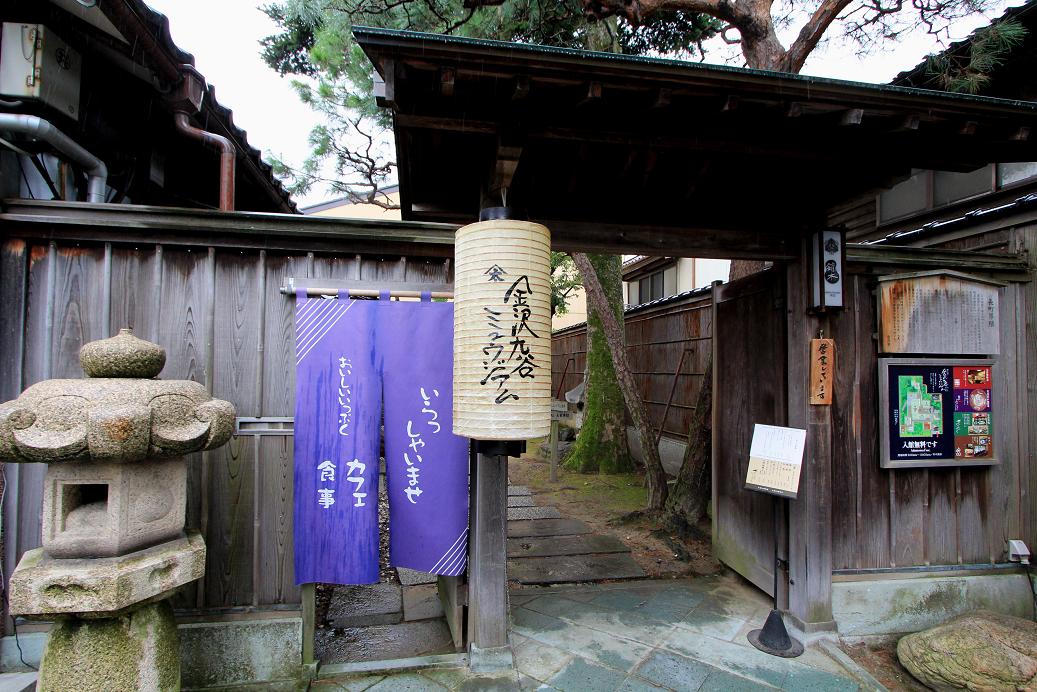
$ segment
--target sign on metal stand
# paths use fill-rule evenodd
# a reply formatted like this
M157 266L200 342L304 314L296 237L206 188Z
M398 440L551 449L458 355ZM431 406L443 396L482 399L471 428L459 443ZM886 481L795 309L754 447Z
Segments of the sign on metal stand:
M774 604L763 627L752 631L747 635L748 640L758 649L772 655L789 658L797 657L803 653L803 644L789 635L778 608L778 576L782 563L779 551L779 525L783 498L797 499L806 435L806 430L756 424L751 444L749 464L745 485L746 489L771 494L773 498L774 578Z

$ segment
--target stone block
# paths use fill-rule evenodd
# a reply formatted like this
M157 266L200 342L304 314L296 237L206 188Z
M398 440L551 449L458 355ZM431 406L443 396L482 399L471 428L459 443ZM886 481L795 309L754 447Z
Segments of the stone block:
M442 617L444 613L437 583L403 587L403 614L404 620L409 621L421 620Z
M183 689L197 689L251 686L265 690L277 689L279 685L293 685L292 689L305 689L304 668L302 664L302 617L252 618L244 620L181 623L179 627L182 676Z
M1029 619L1034 617L1033 599L1026 576L1022 574L988 574L971 576L942 576L833 582L832 595L833 614L841 636L889 635L920 631L938 624L949 618L973 609L984 608L1008 615Z
M10 613L27 617L44 618L60 615L74 615L84 617L110 617L136 604L169 596L179 587L204 576L205 544L199 533L193 532L186 537L119 557L91 559L58 559L47 557L42 548L26 552L11 577L9 591Z
M113 690L138 690L171 691L180 689L180 649L172 608L168 601L162 601L133 610L118 617L89 620L63 619L54 624L42 658L37 689L41 692L109 692Z
M401 597L401 588L398 584L384 583L366 585L341 585L334 588L328 609L327 620L332 627L339 628L392 624L400 622L403 618L403 603Z
M184 528L185 518L187 475L186 461L183 457L135 464L102 463L49 465L44 484L42 535L44 551L53 558L113 557L177 538Z
M319 629L315 635L315 653L321 664L367 661L379 661L455 651L449 629L443 619L366 627L347 628L343 630Z

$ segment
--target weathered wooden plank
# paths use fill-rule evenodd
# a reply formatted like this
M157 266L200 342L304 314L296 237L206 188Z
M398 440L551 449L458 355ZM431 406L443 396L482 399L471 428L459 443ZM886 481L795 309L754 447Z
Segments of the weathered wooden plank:
M230 444L210 453L207 540L209 551L205 581L207 606L250 605L253 601L253 511L256 461L254 457L256 446L250 437L234 437ZM264 296L257 296L260 269L255 255L222 253L216 255L215 316L216 325L214 351L213 396L233 402L238 416L260 416L259 376L263 355L260 327Z
M4 354L0 361L0 401L8 401L18 396L22 388L22 368L26 347L26 315L28 295L29 246L23 239L7 238L0 246L0 292L6 308L0 311L0 353ZM17 550L19 542L18 536L22 529L18 520L20 501L20 480L23 464L4 464L0 466L5 475L4 500L2 509L3 545L2 563L5 574L11 574L19 558ZM5 598L3 605L1 633L6 634L9 620Z
M294 547L292 526L293 504L293 439L289 436L263 436L260 441L259 485L263 511L259 515L260 522L259 563L262 580L255 587L258 593L258 600L261 605L301 602L301 591L294 583Z
M896 504L893 509L896 518L893 527L893 565L899 567L925 565L925 544L924 527L926 519L925 514L925 506L928 501L928 481L923 469L898 469L893 474L891 501Z
M588 525L581 521L573 519L558 519L512 520L507 522L507 538L574 535L591 533L592 529Z
M268 254L266 260L266 289L268 294L265 303L264 331L261 336L264 344L263 370L262 375L263 387L260 410L262 416L294 416L295 384L295 329L295 296L281 296L276 290L290 276L306 275L307 271L307 261L305 257Z
M631 549L617 538L611 535L587 534L586 535L566 536L508 538L508 558L540 557L605 553L628 553Z
M464 645L464 608L462 596L463 585L461 576L446 576L440 575L437 580L438 592L441 602L444 615L452 637L455 648L461 650Z
M889 481L889 473L878 465L878 449L879 441L877 356L872 336L877 328L876 304L868 283L863 277L854 281L857 324L856 332L860 340L857 353L858 361L856 376L859 381L860 404L856 414L860 421L857 439L858 446L856 463L859 480L855 502L857 509L857 533L856 550L859 568L891 567ZM862 347L863 342L872 345L868 348Z
M111 299L109 333L116 334L120 328L131 328L138 337L146 339L153 339L157 333L157 326L162 316L154 314L155 295L160 289L160 275L156 275L155 267L156 257L153 247L135 248L116 246L112 251Z
M508 579L525 584L551 584L641 578L646 575L639 565L627 553L601 554L520 558L507 560Z
M987 512L987 527L988 561L994 563L1003 561L1008 539L1019 537L1021 528L1019 497L1020 436L1025 434L1026 425L1019 425L1018 409L1019 399L1016 360L1021 356L1016 349L1016 319L1021 293L1017 284L1010 284L1001 291L999 323L1002 356L1000 366L996 371L994 387L1002 393L997 405L1000 410L999 417L1008 423L1000 427L998 442L1001 446L1000 458L1002 463L988 468L990 497L988 507L997 509Z
M951 468L933 468L928 470L928 510L926 518L926 552L928 564L936 565L950 565L958 562L957 517L957 498L955 490L955 471Z
M186 379L208 385L207 363L210 344L206 342L210 331L212 297L212 279L210 261L207 253L162 248L160 253L156 253L155 266L156 281L161 290L153 295L157 304L149 308L158 314L154 340L166 349L166 364L162 374L165 379ZM186 521L187 527L204 531L207 518L202 517L203 494L206 490L203 480L203 462L202 453L188 455L188 479ZM178 594L174 604L181 607L198 607L198 583L186 585Z
M961 494L959 502L958 525L961 559L964 564L978 564L990 562L990 554L988 522L992 520L991 516L994 512L1001 513L1005 509L1001 507L992 508L991 477L989 469L973 467L960 469L960 482Z
M51 378L77 378L85 376L79 364L79 349L87 342L106 337L107 325L103 325L101 320L105 310L104 302L105 290L103 271L104 263L104 247L80 247L58 246L55 257L57 261L54 314L54 327Z
M1020 441L1020 475L1019 502L1022 513L1020 530L1028 545L1037 545L1037 426L1031 423L1037 415L1037 325L1037 281L1032 281L1021 286L1021 304L1016 314L1022 340L1019 344L1018 376L1020 387L1019 407L1014 424L1024 431ZM1015 230L1017 248L1025 252L1031 272L1037 267L1037 226L1032 224Z

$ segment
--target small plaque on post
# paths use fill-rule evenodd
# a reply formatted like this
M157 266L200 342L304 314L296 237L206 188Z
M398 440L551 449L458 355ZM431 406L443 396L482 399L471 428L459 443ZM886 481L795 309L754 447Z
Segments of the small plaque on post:
M749 463L745 484L746 489L752 490L794 499L797 497L806 437L806 430L759 424L756 424L751 444Z
M831 405L835 368L835 343L833 339L819 339L811 339L810 360L810 381L809 404L814 405Z

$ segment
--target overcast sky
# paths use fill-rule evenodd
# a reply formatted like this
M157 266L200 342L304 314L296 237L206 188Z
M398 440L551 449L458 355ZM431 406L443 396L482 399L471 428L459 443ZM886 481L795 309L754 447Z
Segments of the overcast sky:
M215 86L218 101L233 110L235 123L247 131L250 144L264 152L273 151L292 164L300 164L308 152L307 136L316 120L309 108L299 101L286 78L282 78L264 64L259 55L260 39L275 32L276 26L256 7L261 0L145 0L149 5L169 17L172 37L179 47L195 55L197 67L209 84ZM852 48L834 41L814 53L806 64L803 74L877 83L887 82L899 72L918 64L926 54L939 49L930 37L919 35L909 40L894 44L863 58L856 56ZM963 38L977 27L988 23L980 17L955 26L953 40ZM720 49L709 53L709 62L723 62L727 54L738 63L736 51ZM322 190L316 190L298 201L303 206L321 201L329 196ZM990 15L996 17L1008 6L1022 4L1021 0L998 3Z

